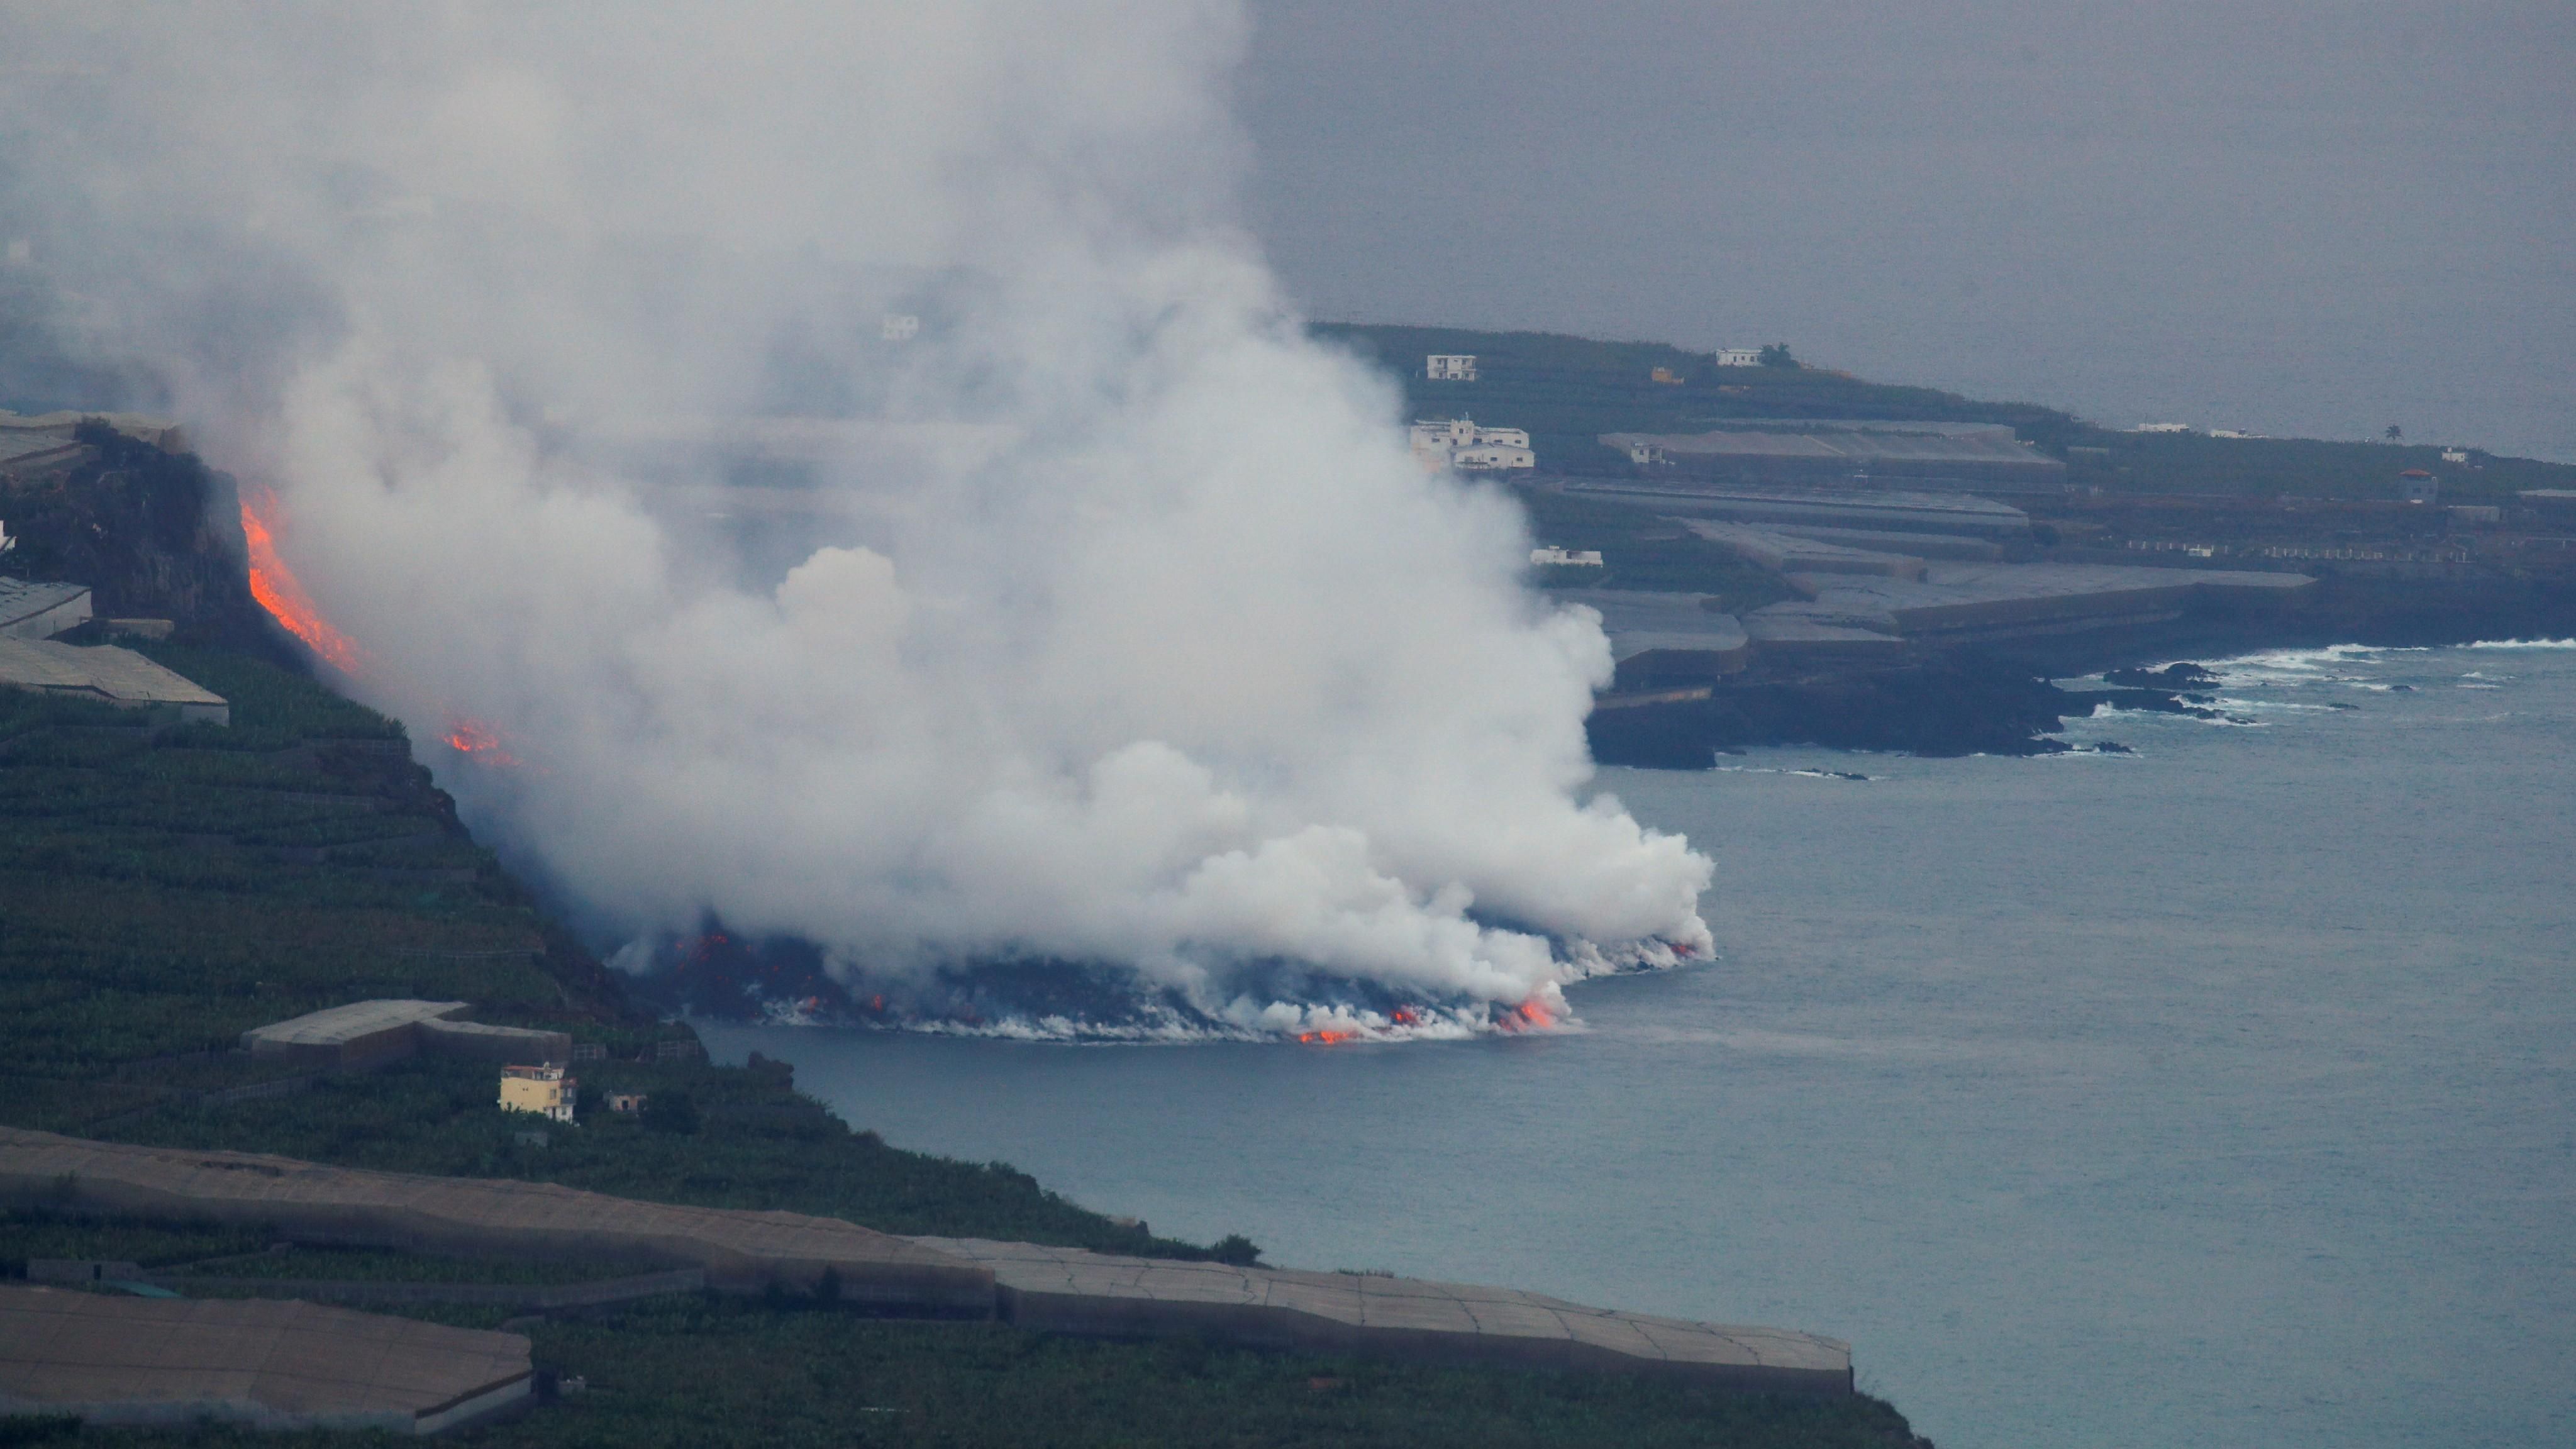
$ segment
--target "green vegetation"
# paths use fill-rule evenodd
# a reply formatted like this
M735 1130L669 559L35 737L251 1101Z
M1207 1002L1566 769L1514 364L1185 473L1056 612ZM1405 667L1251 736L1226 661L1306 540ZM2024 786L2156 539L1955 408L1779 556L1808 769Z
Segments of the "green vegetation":
M408 739L399 723L316 685L313 681L256 658L218 648L124 640L124 644L217 693L233 705L234 717L230 727L190 726L178 742L189 748L242 753L277 752L300 743L370 741L402 746L400 753L408 759Z
M2470 452L2468 465L2444 462L2441 446L2304 439L2218 438L2196 433L2137 433L2098 431L2075 441L2079 446L2066 453L2072 484L2114 492L2397 501L2399 474L2412 468L2432 472L2441 484L2441 503L2510 503L2521 489L2576 488L2576 466Z
M874 1444L1073 1445L1814 1445L1904 1441L1899 1418L1870 1400L1792 1404L1624 1378L1487 1369L1442 1369L1213 1348L1190 1340L1137 1345L1040 1336L991 1325L887 1325L839 1315L683 1298L654 1302L610 1325L549 1324L537 1332L538 1352L590 1386L562 1410L486 1436L493 1445L761 1446Z
M585 1101L605 1092L645 1092L649 1101L685 1096L696 1124L677 1127L649 1115L587 1110L569 1127L499 1110L492 1067L467 1060L422 1056L370 1073L323 1078L302 1092L211 1107L171 1106L97 1135L167 1145L258 1150L381 1170L548 1181L627 1197L719 1207L788 1210L839 1217L884 1231L1038 1241L1150 1256L1205 1257L1212 1250L1154 1237L1074 1205L1004 1164L972 1164L894 1148L846 1124L775 1074L689 1062L596 1061L579 1064ZM518 1139L532 1130L545 1134L542 1147Z
M24 1277L28 1259L84 1259L131 1262L150 1270L160 1270L205 1259L260 1252L267 1246L269 1236L255 1229L211 1224L158 1223L139 1220L105 1221L54 1217L20 1210L0 1215L0 1278Z
M592 1446L949 1445L1722 1445L1761 1449L1900 1449L1919 1444L1889 1405L1867 1398L1824 1401L1741 1395L1648 1378L1485 1367L1442 1367L1222 1348L1191 1340L1126 1343L1039 1335L988 1323L889 1323L800 1298L747 1300L684 1292L566 1321L531 1320L499 1305L431 1304L368 1307L457 1326L527 1331L539 1366L587 1386L531 1417L466 1433L459 1442L498 1449ZM0 1275L21 1272L28 1257L131 1261L157 1274L421 1282L533 1283L571 1281L610 1270L341 1249L268 1250L257 1230L122 1221L59 1220L26 1213L0 1216ZM250 1435L212 1425L191 1431L78 1430L58 1422L33 1441L88 1445L350 1445L377 1441L359 1434Z
M366 1249L274 1244L270 1233L256 1226L58 1217L24 1211L0 1214L0 1277L23 1277L30 1259L73 1259L132 1263L156 1275L312 1280L495 1284L543 1284L613 1278L633 1273L633 1267L568 1260L446 1257Z
M473 1449L783 1449L861 1445L1036 1446L1240 1446L1734 1446L1738 1449L1889 1449L1918 1443L1889 1406L1867 1398L1813 1401L1738 1395L1646 1378L1477 1367L1444 1367L1217 1348L1194 1340L1124 1343L1036 1335L993 1324L887 1323L827 1309L690 1295L645 1301L611 1317L529 1325L538 1361L587 1386L538 1413L457 1436ZM340 1446L381 1441L359 1434L257 1435L211 1426L193 1432L57 1429L41 1442L69 1445Z
M2006 423L2042 446L2060 446L2085 426L2064 412L2028 404L1979 402L1933 389L1878 384L1788 360L1785 343L1770 366L1720 368L1712 355L1656 343L1598 341L1555 334L1322 323L1313 333L1379 363L1404 382L1409 408L1419 417L1471 416L1488 425L1525 428L1546 472L1625 475L1626 456L1597 442L1599 434L1616 431L1695 432L1726 420L1752 418L1873 418ZM1478 356L1478 381L1430 381L1424 375L1423 358L1430 353L1469 353ZM1660 367L1679 382L1657 382L1652 374Z
M624 1059L685 1030L633 1015L601 967L565 937L457 822L450 802L411 760L399 726L295 674L241 654L163 645L152 653L232 700L237 725L153 731L106 707L0 690L0 1122L114 1139L265 1151L385 1170L528 1178L665 1201L826 1213L890 1231L1016 1238L1156 1255L1199 1257L1209 1250L1149 1236L1062 1200L1017 1171L895 1150L837 1120L779 1073L716 1069L698 1061L582 1063L587 1088L650 1093L649 1121L592 1110L539 1148L516 1141L530 1120L500 1112L490 1066L445 1058L420 1058L374 1073L320 1078L296 1092L248 1100L210 1100L227 1091L304 1076L305 1068L230 1051L244 1029L341 1002L383 996L470 1000L479 1020L556 1027Z
M0 1044L0 1121L71 1129L172 1092L210 1091L276 1072L267 1062L149 1064L153 1059L226 1050L246 1027L372 994L472 998L501 1020L579 1019L578 970L550 970L568 950L526 897L466 835L390 723L284 671L248 658L164 648L162 658L219 684L237 700L238 736L204 726L155 732L116 710L0 690Z
M784 1068L659 1059L653 1045L688 1033L634 1013L613 981L466 834L390 722L249 656L167 646L153 653L233 700L235 730L153 729L113 710L0 690L0 1123L120 1140L265 1151L354 1166L549 1181L661 1201L816 1212L891 1231L1013 1238L1140 1254L1250 1261L1259 1250L1239 1233L1208 1249L1158 1238L1071 1204L1014 1169L895 1150L798 1094ZM504 1306L432 1303L387 1310L460 1326L525 1328L542 1368L587 1379L590 1391L463 1440L488 1446L963 1445L1593 1445L1895 1446L1912 1442L1895 1411L1873 1400L1782 1401L1628 1377L1402 1365L1208 1347L1051 1338L991 1324L885 1322L824 1306L686 1294L568 1322L515 1320ZM490 1065L424 1056L369 1073L323 1076L226 1050L247 1026L381 994L467 999L482 1020L557 1027L611 1055L583 1061L580 1125L545 1124L498 1110ZM0 1216L0 1274L34 1257L105 1259L204 1277L547 1282L590 1269L303 1246L272 1253L261 1229L20 1215ZM86 1429L59 1419L0 1423L0 1444L354 1446L377 1435ZM647 1093L647 1113L605 1112L608 1091ZM247 1099L224 1094L264 1084L294 1089Z
M1602 552L1603 566L1597 569L1554 568L1544 582L1552 587L1586 587L1704 593L1715 597L1711 607L1726 612L1741 613L1796 596L1780 576L1645 510L1545 489L1517 486L1512 491L1528 512L1534 536L1549 545Z

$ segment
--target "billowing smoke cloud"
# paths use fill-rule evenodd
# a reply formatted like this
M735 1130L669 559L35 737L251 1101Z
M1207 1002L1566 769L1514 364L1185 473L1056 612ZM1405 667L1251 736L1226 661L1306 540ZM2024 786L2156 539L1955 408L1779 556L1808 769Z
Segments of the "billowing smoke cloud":
M1553 612L1516 581L1528 540L1508 502L1415 465L1389 382L1304 339L1230 210L1242 150L1222 95L1247 22L1227 3L868 4L16 7L0 11L0 177L17 268L43 282L54 332L96 362L149 363L216 463L277 491L276 543L323 611L365 651L351 687L434 739L472 720L504 749L438 757L443 780L597 920L644 939L704 920L814 941L850 979L902 983L985 962L1065 962L1127 980L1175 1025L1238 1031L1457 1030L1560 1013L1563 982L1704 948L1705 860L1587 788L1583 717L1610 658L1590 616Z

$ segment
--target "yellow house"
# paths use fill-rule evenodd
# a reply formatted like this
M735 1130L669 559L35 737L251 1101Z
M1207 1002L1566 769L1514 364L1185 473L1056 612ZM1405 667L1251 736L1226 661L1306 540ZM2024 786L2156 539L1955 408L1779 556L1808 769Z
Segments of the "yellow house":
M510 1065L504 1067L499 1085L499 1106L505 1110L536 1113L558 1122L573 1122L578 1083L559 1065Z

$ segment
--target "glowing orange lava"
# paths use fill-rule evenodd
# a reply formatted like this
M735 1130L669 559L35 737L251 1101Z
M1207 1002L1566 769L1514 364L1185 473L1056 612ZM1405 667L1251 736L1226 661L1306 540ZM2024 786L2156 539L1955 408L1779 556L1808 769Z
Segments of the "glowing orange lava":
M515 766L521 763L503 748L501 737L491 726L475 720L459 718L452 721L448 732L442 736L443 742L459 752L494 765Z
M1419 1018L1416 1012L1410 1007L1399 1007L1391 1014L1391 1020L1400 1025L1413 1025L1418 1023Z
M356 674L363 658L356 644L328 622L276 551L270 520L278 510L274 495L263 488L258 491L256 504L246 495L241 505L241 521L247 544L249 581L254 597L280 624L316 654L343 673Z
M1501 1016L1495 1024L1506 1031L1529 1029L1545 1030L1554 1026L1554 1018L1544 1003L1534 996Z
M1297 1040L1306 1044L1333 1045L1358 1039L1359 1033L1355 1031L1325 1030L1318 1030L1299 1033Z

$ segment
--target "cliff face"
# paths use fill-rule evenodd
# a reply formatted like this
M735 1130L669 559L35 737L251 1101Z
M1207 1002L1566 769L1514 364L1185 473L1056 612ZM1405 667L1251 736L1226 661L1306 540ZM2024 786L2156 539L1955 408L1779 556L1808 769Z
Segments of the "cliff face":
M2026 669L1977 655L1935 652L1901 664L1779 677L1757 675L1721 681L1708 698L1594 711L1586 725L1593 757L1603 764L1685 769L1709 769L1717 752L1761 746L1810 745L1836 749L1898 751L1933 756L2042 753L2065 747L2040 738L2057 730L2065 716L2091 712L2093 697L2072 695Z
M207 468L194 454L168 452L99 423L82 423L74 436L85 449L79 460L25 478L0 472L0 516L19 543L0 563L13 576L88 584L93 591L93 610L98 616L168 618L182 639L273 653L274 635L248 587L237 498L231 479Z

